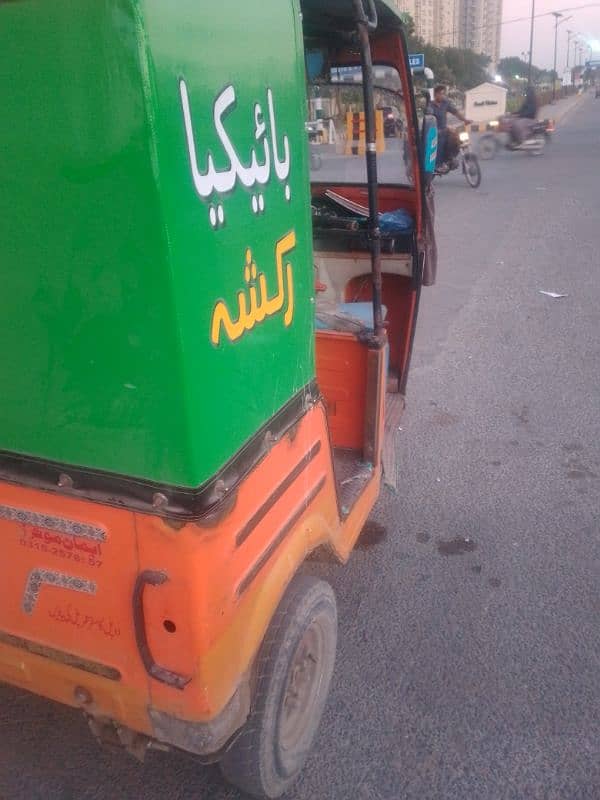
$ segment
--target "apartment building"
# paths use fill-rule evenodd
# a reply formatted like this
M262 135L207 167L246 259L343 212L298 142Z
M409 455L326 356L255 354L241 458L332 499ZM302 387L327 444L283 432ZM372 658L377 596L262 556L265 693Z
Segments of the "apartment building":
M486 13L484 21L484 26L481 51L491 58L492 64L495 68L499 61L501 56L502 22L503 12L503 0L486 0Z
M493 64L497 63L500 57L502 9L502 0L394 0L399 10L410 13L414 21L417 34L427 42L439 47L454 47L467 48L489 56Z
M458 46L458 42L460 11L460 0L395 0L398 9L409 13L414 21L417 34L427 42L439 47Z
M493 65L497 64L500 58L502 23L502 0L460 0L459 41L459 46L489 56Z

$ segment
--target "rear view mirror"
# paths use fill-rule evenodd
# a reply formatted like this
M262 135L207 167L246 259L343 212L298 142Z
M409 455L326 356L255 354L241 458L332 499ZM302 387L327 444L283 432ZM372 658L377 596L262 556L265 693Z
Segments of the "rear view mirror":
M425 115L423 122L422 140L423 144L423 169L426 175L432 175L435 171L437 158L438 144L438 131L436 118L431 115Z

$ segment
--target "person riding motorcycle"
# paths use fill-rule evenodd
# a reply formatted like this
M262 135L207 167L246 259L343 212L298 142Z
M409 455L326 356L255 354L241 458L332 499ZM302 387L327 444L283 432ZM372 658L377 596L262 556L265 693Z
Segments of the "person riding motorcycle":
M537 118L539 105L537 95L534 88L530 86L527 90L523 104L512 121L511 128L512 146L519 147L527 139L531 132L533 124Z
M446 96L447 87L439 84L434 90L434 96L428 106L427 113L432 115L436 118L438 130L438 147L436 167L439 172L449 172L452 163L457 156L459 148L458 139L448 127L447 116L451 114L467 125L472 124L466 118Z

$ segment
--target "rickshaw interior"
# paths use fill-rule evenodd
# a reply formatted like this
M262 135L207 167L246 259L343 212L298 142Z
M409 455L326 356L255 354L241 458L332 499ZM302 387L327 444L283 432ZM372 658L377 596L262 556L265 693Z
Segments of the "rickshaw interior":
M382 304L388 340L380 370L386 373L382 382L369 341L374 328L372 250L368 227L369 197L365 151L365 109L362 67L352 3L348 0L334 0L325 14L317 0L302 0L307 73L314 258L316 293L316 357L318 382L327 406L342 511L349 509L369 477L371 465L377 465L378 453L373 420L386 402L386 431L396 430L402 410L420 288L417 238L421 223L414 112L406 55L398 21L385 4L377 2L378 27L370 36L377 129L377 196L381 233ZM384 388L378 392L377 385L381 380Z

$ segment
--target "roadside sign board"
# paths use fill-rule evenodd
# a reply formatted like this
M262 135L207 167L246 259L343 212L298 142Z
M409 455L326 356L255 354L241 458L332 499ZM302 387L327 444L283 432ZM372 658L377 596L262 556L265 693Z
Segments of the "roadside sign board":
M409 64L412 70L420 70L424 69L425 65L425 54L410 54L409 57Z

